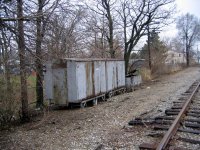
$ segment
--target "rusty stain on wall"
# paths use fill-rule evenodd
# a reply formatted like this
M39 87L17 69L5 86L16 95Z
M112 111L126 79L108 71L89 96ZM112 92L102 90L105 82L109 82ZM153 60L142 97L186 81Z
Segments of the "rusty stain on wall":
M94 74L94 62L92 60L92 85L91 83L92 87L92 95L95 95L95 87L94 83L95 85Z

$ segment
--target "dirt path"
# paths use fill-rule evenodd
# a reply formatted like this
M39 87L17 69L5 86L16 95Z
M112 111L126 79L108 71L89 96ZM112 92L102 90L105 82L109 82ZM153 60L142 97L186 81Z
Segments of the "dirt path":
M50 150L61 149L71 149L75 150L90 149L97 149L95 148L104 149L138 149L138 145L143 142L150 139L143 138L146 129L143 129L132 131L127 132L128 129L127 124L132 118L136 117L145 112L151 112L151 114L162 113L163 110L171 104L173 100L177 99L181 93L185 92L194 81L200 78L200 68L193 67L169 76L164 76L152 82L142 86L140 89L133 92L113 97L106 102L101 103L96 106L83 109L65 110L50 112L45 122L36 129L28 130L32 126L39 123L38 122L27 124L17 128L11 132L2 132L0 138L0 149L46 149ZM134 128L130 129L134 130Z

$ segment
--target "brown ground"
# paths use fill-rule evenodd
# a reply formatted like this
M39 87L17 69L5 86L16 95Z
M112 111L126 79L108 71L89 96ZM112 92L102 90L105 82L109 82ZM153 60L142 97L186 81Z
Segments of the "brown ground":
M3 131L0 136L0 149L53 149L51 150L60 149L70 149L74 150L91 149L99 148L100 149L138 149L138 145L144 142L149 142L151 139L144 136L148 128L139 127L137 128L127 126L127 124L131 119L140 115L146 112L152 112L148 114L153 115L157 113L162 113L163 110L171 104L171 102L179 97L181 93L185 92L194 81L200 78L200 68L193 67L168 76L164 76L144 85L142 85L140 89L133 92L113 97L106 102L103 102L96 106L83 109L65 110L53 111L48 114L45 121L41 123L40 121L30 123L13 129L13 131Z

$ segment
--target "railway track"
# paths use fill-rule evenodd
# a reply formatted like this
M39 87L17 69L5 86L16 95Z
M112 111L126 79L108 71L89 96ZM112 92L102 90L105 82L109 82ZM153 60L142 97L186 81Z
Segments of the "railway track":
M170 109L166 109L165 111L165 115L159 116L152 119L151 120L138 118L129 122L129 125L151 125L154 131L155 131L154 134L150 134L150 136L155 136L157 137L155 142L149 143L142 143L139 147L140 149L163 150L170 150L195 149L197 146L200 150L200 90L199 92L200 85L200 81L195 81L190 87L178 100L173 102L173 104Z

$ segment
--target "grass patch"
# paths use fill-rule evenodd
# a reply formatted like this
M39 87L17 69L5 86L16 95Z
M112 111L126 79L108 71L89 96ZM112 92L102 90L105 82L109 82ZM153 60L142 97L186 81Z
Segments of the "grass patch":
M0 102L1 100L6 95L11 94L13 95L14 93L15 97L13 97L19 101L20 99L20 76L18 75L11 75L10 80L12 88L12 93L5 93L7 92L6 89L5 79L3 75L0 75L0 82L1 80L0 89ZM32 75L31 75L27 77L27 87L28 97L29 103L32 103L36 101L36 77Z
M36 87L36 77L32 75L30 75L27 79L28 86L31 87Z

